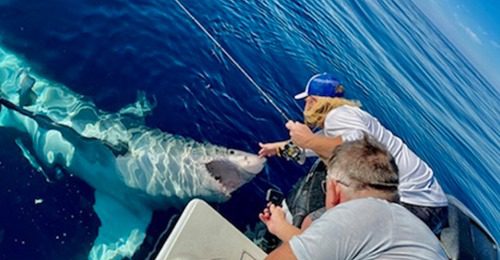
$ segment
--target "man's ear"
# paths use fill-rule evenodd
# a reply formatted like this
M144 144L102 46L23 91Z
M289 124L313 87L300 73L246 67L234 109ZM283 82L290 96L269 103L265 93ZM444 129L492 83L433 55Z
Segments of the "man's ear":
M334 191L335 191L335 195L334 197L335 199L334 204L335 206L339 204L340 204L342 196L343 196L340 183L336 182L333 183L335 184L333 184L335 188Z
M334 192L333 199L332 204L333 202L333 206L337 206L340 202L340 199L342 195L341 192L341 188L339 183L335 181L331 181L330 184L330 185L334 186L332 188L332 192Z
M324 205L328 208L330 208L334 207L340 203L341 195L340 186L337 182L333 181L328 181L327 185L331 186L330 187L330 189L327 188L326 200L326 205Z

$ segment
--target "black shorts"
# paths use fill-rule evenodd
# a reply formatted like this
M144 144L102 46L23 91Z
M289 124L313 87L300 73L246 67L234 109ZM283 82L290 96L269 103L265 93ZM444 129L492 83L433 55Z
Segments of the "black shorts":
M435 235L439 236L441 232L444 228L448 226L448 207L432 207L420 206L409 204L402 202L398 203L403 206L415 215L425 223L433 232Z

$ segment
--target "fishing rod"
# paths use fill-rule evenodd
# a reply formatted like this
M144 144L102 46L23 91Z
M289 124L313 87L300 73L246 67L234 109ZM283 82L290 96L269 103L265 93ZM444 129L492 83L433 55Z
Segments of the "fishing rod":
M249 81L269 102L281 115L286 121L290 121L290 119L279 107L273 100L258 84L242 66L232 56L203 25L181 2L180 0L174 0L177 4L183 11L207 36L222 52L233 64ZM296 145L290 140L283 149L279 149L278 154L288 160L292 160L296 161L300 164L303 164L305 161L305 152L301 148Z
M223 53L250 82L271 104L281 115L286 121L290 120L288 116L282 111L272 99L256 82L246 71L218 41L210 33L184 5L178 0L174 0L178 5L187 15L209 38Z

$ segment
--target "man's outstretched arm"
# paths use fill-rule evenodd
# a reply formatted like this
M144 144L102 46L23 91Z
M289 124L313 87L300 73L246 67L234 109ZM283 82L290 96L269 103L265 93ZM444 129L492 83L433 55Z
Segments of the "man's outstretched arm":
M302 148L311 150L324 160L330 158L335 147L342 144L342 139L340 136L332 137L314 134L307 125L297 122L289 121L286 125L289 131L290 137L293 143L297 145Z

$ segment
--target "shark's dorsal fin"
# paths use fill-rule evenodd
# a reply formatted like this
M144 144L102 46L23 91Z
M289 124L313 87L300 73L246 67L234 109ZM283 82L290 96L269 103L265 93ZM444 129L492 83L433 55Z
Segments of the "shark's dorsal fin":
M152 216L152 210L134 201L129 201L126 206L121 202L115 200L112 196L96 191L95 196L95 202L94 209L101 222L99 229L98 236L89 255L89 259L120 259L124 257L131 257L141 244L145 236L146 230Z

